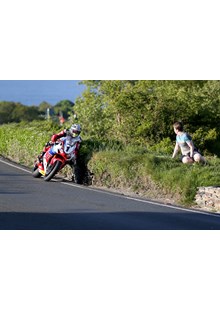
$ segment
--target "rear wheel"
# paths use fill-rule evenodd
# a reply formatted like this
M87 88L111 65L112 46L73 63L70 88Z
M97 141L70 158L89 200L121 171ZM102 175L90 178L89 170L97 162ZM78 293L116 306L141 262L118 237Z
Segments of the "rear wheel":
M83 184L83 179L82 170L77 164L73 169L73 174L72 181L77 184Z
M62 164L60 161L56 161L56 162L50 169L49 166L46 172L46 174L44 178L45 181L50 181L56 174L60 169L60 168Z

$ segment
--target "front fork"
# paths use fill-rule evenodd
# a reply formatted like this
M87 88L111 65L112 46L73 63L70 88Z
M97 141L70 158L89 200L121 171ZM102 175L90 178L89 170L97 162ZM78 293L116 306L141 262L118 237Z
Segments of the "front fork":
M52 159L56 154L56 152L54 150L54 146L52 146L45 154L43 157L43 164L45 172L46 172L47 168L50 163Z

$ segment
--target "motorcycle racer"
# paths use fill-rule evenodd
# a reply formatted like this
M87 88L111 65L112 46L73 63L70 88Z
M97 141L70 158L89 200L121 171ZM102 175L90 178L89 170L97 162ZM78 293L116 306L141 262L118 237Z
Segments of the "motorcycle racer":
M60 132L56 134L53 134L50 141L46 143L41 154L38 157L39 162L42 162L44 154L49 150L49 151L47 154L47 161L48 163L55 154L52 149L51 146L54 145L55 142L61 138L70 136L72 139L73 137L76 142L76 147L74 152L75 154L75 159L71 162L69 162L70 166L74 169L74 167L76 164L76 160L77 160L80 147L82 140L80 136L81 130L81 126L78 124L73 124L69 129L65 129Z

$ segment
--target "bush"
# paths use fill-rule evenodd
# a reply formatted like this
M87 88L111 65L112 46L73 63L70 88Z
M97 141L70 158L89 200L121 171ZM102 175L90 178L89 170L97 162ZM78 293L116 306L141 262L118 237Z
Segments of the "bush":
M17 124L16 123L3 125L0 126L0 154L22 164L26 164L26 165L31 167L36 157L42 150L45 143L50 139L52 134L58 130L58 126L51 122L45 121L33 121L35 122L26 123L24 122Z

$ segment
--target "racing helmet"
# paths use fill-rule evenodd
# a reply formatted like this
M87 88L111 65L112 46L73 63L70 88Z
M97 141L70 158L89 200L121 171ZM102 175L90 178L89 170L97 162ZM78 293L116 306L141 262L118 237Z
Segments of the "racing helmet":
M75 137L76 137L80 134L81 130L81 126L78 124L73 124L70 128L70 130L69 130L72 136Z

